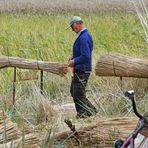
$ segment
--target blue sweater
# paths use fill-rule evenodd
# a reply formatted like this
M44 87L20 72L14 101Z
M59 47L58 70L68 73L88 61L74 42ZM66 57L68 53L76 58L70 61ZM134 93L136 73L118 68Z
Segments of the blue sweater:
M74 43L73 48L73 52L74 66L74 70L80 71L84 71L84 72L93 70L92 69L92 58L93 42L92 37L90 33L86 28L85 30L83 30L77 38L75 42Z

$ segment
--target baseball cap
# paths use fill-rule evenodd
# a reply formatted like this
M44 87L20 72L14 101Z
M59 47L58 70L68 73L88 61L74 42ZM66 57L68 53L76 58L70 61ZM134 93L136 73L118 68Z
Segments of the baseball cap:
M81 18L82 17L77 16L73 16L70 21L69 24L68 29L70 27L75 23L81 21L83 22Z

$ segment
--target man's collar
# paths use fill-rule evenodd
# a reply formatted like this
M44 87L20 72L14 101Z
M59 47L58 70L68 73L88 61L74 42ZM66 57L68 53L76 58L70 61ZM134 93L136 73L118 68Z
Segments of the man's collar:
M88 28L84 28L78 33L77 34L77 38L76 36L75 43L81 34L82 33L86 31L87 29Z
M77 35L78 37L81 33L82 32L88 28L86 28L84 27L81 31L77 33Z

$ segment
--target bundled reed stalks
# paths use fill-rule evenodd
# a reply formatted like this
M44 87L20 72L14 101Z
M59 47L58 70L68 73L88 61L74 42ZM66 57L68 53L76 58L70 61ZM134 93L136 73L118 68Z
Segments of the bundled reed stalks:
M72 132L64 132L58 135L57 135L56 139L55 144L56 145L60 143L64 144L65 146L69 148L74 147L83 147L87 148L91 147L92 148L101 147L106 148L113 147L113 145L116 139L120 138L125 139L136 127L137 123L137 119L132 117L122 117L120 118L110 118L106 119L102 118L99 118L97 123L95 125L94 123L86 124L78 130L77 129L78 136L74 136L74 133Z
M19 132L18 128L17 124L16 124L12 122L11 121L9 117L7 117L7 115L2 111L0 111L0 136L1 134L0 139L0 144L2 144L6 142L7 142L20 138L20 130Z
M32 134L30 133L25 135L25 134L23 135L17 125L17 124L12 122L8 116L2 111L0 111L0 148L5 147L3 146L8 147L19 147L30 148L34 148L34 147L36 148L40 146L41 142L41 141L38 136L37 134Z
M100 58L97 63L95 69L95 71L96 75L101 76L109 76L126 77L131 77L144 78L148 78L148 60L144 59L133 58L128 56L120 55L122 54L113 53L112 54L108 54L101 57Z
M42 61L34 60L25 59L16 57L0 57L0 69L2 68L11 67L15 67L23 69L41 70L48 72L50 72L58 75L63 76L67 73L67 66L64 64L59 63L55 62Z

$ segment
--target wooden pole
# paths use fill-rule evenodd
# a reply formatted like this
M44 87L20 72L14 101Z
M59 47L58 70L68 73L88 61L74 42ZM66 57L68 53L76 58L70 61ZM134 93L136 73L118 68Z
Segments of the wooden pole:
M40 73L40 91L43 96L43 88L44 90L43 85L43 70L41 70Z
M13 82L13 107L15 104L15 99L16 87L16 67L14 67Z
M120 81L121 85L120 84L122 90L123 86L123 77L120 77Z

